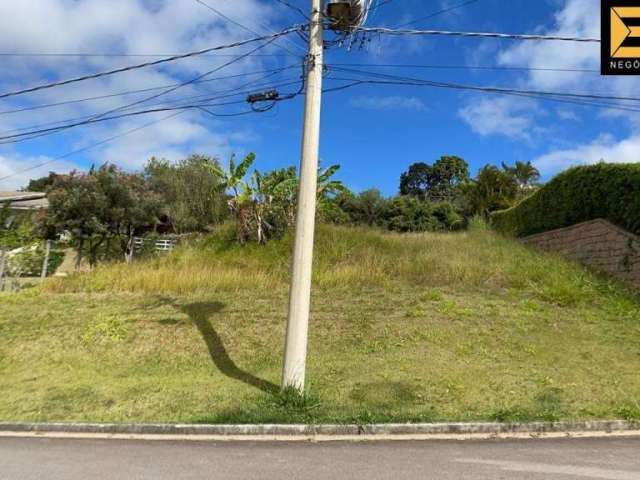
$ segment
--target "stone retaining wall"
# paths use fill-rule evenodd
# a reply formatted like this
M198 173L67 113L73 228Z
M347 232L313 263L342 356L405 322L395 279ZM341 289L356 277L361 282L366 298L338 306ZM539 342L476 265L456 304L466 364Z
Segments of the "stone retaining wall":
M546 251L556 252L570 259L577 261L594 270L607 274L636 286L640 288L640 237L618 227L603 219L599 219L582 223L570 227L554 230L523 238L522 241L527 245Z

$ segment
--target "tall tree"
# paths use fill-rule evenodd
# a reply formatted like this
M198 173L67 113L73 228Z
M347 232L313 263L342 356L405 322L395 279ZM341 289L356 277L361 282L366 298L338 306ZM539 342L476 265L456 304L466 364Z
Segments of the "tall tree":
M153 158L146 164L144 174L154 190L163 198L165 206L165 214L168 218L168 222L177 233L181 233L193 231L203 231L210 225L218 223L223 220L226 212L226 196L219 176L213 170L219 168L219 164L216 158L201 155L194 155L174 163L166 160Z
M443 156L435 162L432 166L425 163L416 163L410 166L406 173L402 173L400 184L400 193L434 201L441 200L451 200L459 194L459 186L469 181L469 166L465 160L456 156Z
M429 198L433 200L450 200L459 193L458 187L469 181L469 164L463 159L456 156L444 156L435 162L431 170L430 187L427 193Z
M97 262L101 248L111 239L119 239L123 254L127 255L131 239L134 233L146 228L153 228L158 221L159 199L150 189L142 176L124 173L113 165L105 165L97 169L93 168L86 174L75 172L57 177L48 195L49 205L46 216L42 220L44 230L70 234L76 245L78 252L78 267L84 252L88 253L91 266Z
M58 174L51 172L47 176L36 179L31 179L28 184L23 190L30 192L47 192L53 185L58 175Z
M511 167L502 162L503 170L512 176L518 184L521 190L528 190L538 182L541 176L539 171L530 161L526 162L516 161L514 166Z
M421 162L412 164L401 176L400 183L400 191L401 195L408 195L425 198L427 192L431 185L432 167L425 163Z
M493 165L487 165L479 171L477 176L474 180L463 187L466 203L467 214L470 215L478 214L486 216L493 211L507 208L512 206L518 196L519 190L518 184L514 177L507 172Z

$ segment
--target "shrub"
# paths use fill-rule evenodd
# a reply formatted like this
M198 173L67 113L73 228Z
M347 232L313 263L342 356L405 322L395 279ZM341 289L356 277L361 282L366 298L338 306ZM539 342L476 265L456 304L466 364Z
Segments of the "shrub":
M605 219L636 234L640 234L640 164L610 164L602 163L597 165L572 168L557 176L537 192L510 209L496 212L492 215L492 224L499 232L520 236L525 236L564 227L599 218Z
M447 202L433 203L420 200L412 196L400 196L393 199L390 204L388 212L389 219L388 228L393 231L404 232L429 232L448 230L452 230L460 224L462 219L453 206Z

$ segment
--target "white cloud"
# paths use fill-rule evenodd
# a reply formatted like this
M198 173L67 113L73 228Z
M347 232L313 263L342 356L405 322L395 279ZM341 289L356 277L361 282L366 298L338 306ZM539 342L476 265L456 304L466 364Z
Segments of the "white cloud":
M527 134L518 134L519 130L536 131L544 121L543 131L554 130L564 122L576 123L585 115L598 115L605 127L607 118L624 116L626 120L618 123L629 125L628 138L603 133L589 143L567 148L555 149L532 160L545 175L554 174L574 165L591 164L601 161L620 163L640 161L640 135L635 134L634 125L640 125L637 113L625 112L604 109L596 110L566 105L547 111L545 117L533 116L522 110L514 110L511 101L494 103L485 101L465 108L466 120L476 132L482 135L499 134L506 130L512 132L514 136L527 139ZM622 96L636 96L640 86L640 80L636 77L603 77L599 75L600 61L600 45L593 43L561 42L519 42L496 53L500 65L515 67L527 67L533 69L520 77L518 83L520 87L535 90L578 93L587 92ZM600 38L600 0L569 0L558 3L559 7L550 25L540 26L534 30L542 34ZM547 69L595 70L595 72L560 72ZM494 126L481 122L483 114L496 121ZM532 105L542 105L542 102L536 101Z
M609 135L603 135L598 138L589 144L576 147L572 149L557 150L538 157L533 162L538 169L544 174L551 174L573 166L598 163L603 160L609 163L635 163L640 162L640 135L634 135L626 139L618 140Z
M358 108L372 110L405 110L426 111L427 107L423 101L417 97L391 96L360 96L352 98L350 102L351 106Z
M482 136L498 135L521 140L531 140L532 134L541 132L540 127L534 127L535 115L538 111L535 103L531 101L501 97L494 97L471 102L459 110L459 115L471 128L474 132Z
M59 173L66 173L78 167L64 160L55 161L51 158L43 156L35 157L25 157L19 156L9 157L0 155L0 178L7 176L12 176L0 182L0 190L16 190L26 186L30 179L46 176L52 169Z
M35 2L0 2L0 17L6 20L0 30L0 52L57 52L148 54L172 54L225 44L256 36L224 20L194 1L138 0L39 0ZM138 168L152 155L179 158L195 151L211 154L227 155L234 148L243 149L251 137L243 125L236 132L233 119L223 123L196 112L189 112L181 116L152 125L87 152L83 156L96 163L109 161L127 168ZM156 68L148 68L17 97L3 101L0 111L24 107L180 83L223 65L232 59L227 55L237 55L256 47L252 46L218 52L224 56L206 56L179 61ZM5 57L0 66L0 92L138 63L150 57L38 57ZM46 137L47 141L7 146L0 146L4 171L15 171L15 163L30 162L31 155L19 155L23 145L30 146L29 152L40 150L47 158L47 145L55 145L57 152L67 147L70 152L147 124L167 113L106 122L75 130L64 136ZM0 134L18 128L96 114L110 110L160 92L152 91L144 93L0 116ZM209 4L262 35L283 28L282 12L259 0L207 0ZM213 97L222 93L236 93L247 88L239 86L263 75L214 81L199 85L186 86L171 94L141 105L142 109L151 104L205 93ZM280 58L253 56L226 67L206 78L254 72L292 62ZM259 53L287 54L272 44ZM290 50L295 39L278 42ZM227 107L229 111L243 110L243 105ZM275 76L266 81L281 82L283 76ZM14 185L23 181L21 176L11 180ZM36 170L30 177L42 173ZM225 107L214 107L218 112Z

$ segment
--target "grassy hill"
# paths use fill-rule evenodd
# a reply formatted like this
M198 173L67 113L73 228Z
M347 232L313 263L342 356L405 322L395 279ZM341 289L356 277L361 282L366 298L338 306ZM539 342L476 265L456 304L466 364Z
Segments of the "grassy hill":
M290 238L264 246L235 247L227 230L188 245L168 256L132 264L104 265L90 274L50 280L41 287L16 294L0 294L0 420L67 421L265 422L322 421L348 422L395 421L640 418L640 299L622 286L597 277L557 257L535 253L478 226L467 233L400 235L370 230L322 226L318 233L309 359L309 396L304 403L277 394L286 317Z

